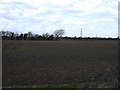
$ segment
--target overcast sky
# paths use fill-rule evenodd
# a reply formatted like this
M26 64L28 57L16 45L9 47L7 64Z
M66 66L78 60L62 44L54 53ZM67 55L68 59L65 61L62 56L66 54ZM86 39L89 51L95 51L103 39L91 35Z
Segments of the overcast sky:
M48 33L52 34L56 29L60 29L61 28L65 30L65 36L80 36L80 30L82 26L83 32L83 36L86 37L97 37L117 37L118 35L118 0L0 0L0 29L1 29L7 24L8 24L6 28L4 30L14 31L15 32L19 33L31 31L34 33L42 34L43 33Z

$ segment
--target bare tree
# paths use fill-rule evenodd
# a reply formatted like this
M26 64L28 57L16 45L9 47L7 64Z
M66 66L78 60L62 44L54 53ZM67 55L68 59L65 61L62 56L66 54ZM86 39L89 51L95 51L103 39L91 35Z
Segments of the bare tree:
M61 35L64 35L65 31L62 29L54 31L54 36L58 39L63 36Z
M1 36L5 36L6 32L5 31L1 31Z
M30 39L33 35L31 31L29 31L28 34L28 39Z

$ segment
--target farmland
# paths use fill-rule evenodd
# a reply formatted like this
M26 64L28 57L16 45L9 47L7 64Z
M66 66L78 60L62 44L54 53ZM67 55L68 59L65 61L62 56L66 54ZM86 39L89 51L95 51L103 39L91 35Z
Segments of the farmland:
M102 85L97 87L115 87L117 82L117 76L118 70L117 72L118 54L118 46L117 41L113 40L75 40L55 41L26 41L8 40L4 40L2 44L3 49L2 53L3 81L3 87L34 87L32 86L38 87L48 85L52 86L55 85L72 85L76 85L86 83L104 83L107 85Z

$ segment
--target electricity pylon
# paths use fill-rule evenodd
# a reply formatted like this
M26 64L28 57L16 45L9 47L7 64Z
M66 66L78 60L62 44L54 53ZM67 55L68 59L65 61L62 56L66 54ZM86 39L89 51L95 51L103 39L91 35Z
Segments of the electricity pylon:
M80 38L82 38L82 27L80 33Z

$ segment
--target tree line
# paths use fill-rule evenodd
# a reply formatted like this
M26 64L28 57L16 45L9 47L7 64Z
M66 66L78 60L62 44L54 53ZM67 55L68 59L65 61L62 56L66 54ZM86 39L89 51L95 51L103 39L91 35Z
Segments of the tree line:
M42 35L37 34L33 34L32 32L23 33L19 34L14 32L8 31L2 31L4 30L0 31L0 35L2 36L2 40L61 40L59 39L68 40L87 40L91 39L95 40L93 39L98 40L120 40L120 38L119 37L113 38L107 37L109 38L95 37L75 37L77 36L73 37L69 37L67 36L63 37L64 33L65 35L65 30L61 29L54 31L54 33L52 34L47 33L43 33Z
M45 33L41 34L43 35L35 34L34 34L31 32L23 33L19 34L14 32L8 31L0 31L0 35L2 36L2 40L58 40L63 37L61 36L64 35L65 31L62 29L60 29L55 31L54 32L53 34Z

